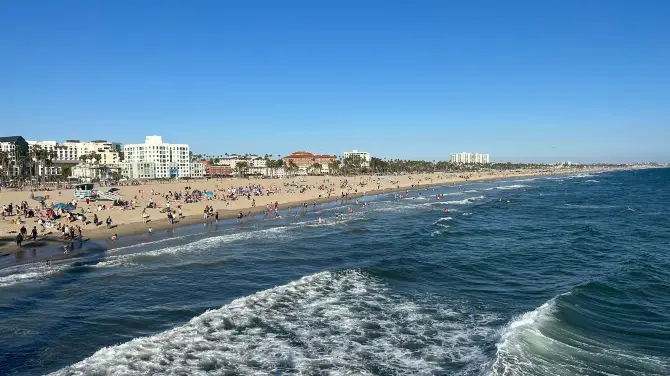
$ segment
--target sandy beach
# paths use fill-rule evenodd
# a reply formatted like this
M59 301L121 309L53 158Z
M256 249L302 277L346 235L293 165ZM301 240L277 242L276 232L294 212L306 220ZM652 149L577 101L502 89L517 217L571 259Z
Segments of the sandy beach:
M72 221L73 226L81 226L83 239L108 239L116 234L120 237L148 232L149 228L156 231L215 220L215 212L219 219L234 218L240 215L257 215L276 205L281 216L294 215L305 204L310 206L337 200L352 200L362 196L443 184L455 184L472 181L584 172L596 172L600 170L570 170L564 169L553 172L537 171L471 173L464 175L437 173L382 176L356 176L352 177L328 176L304 176L281 179L246 179L238 178L159 182L149 182L145 184L115 187L126 201L132 202L131 208L111 207L109 201L92 202L78 201L75 213L84 213L86 222ZM31 198L31 194L49 197L46 202L47 206L70 202L74 199L73 190L38 192L4 190L0 191L0 204L17 206L24 200L39 214L39 204ZM15 215L0 218L0 255L12 253L20 250L15 241L18 231L25 225L29 235L33 227L42 228L37 223L37 218L27 218ZM23 243L23 249L71 243L62 238L60 231L55 227L38 230L38 238L34 241L26 239ZM203 195L198 202L186 202L182 197L175 199L175 192L184 193L194 191L211 192L211 196ZM174 224L168 220L166 208L169 204L175 218ZM212 208L212 215L206 217L203 210L208 206ZM96 226L91 222L95 213L101 223ZM111 217L112 223L109 229L104 222L107 217ZM64 225L68 221L62 218L57 221ZM97 187L94 189L107 190L112 187ZM269 212L269 216L275 217L275 212ZM147 207L153 202L156 207ZM106 205L101 211L99 205ZM182 217L178 216L181 209Z

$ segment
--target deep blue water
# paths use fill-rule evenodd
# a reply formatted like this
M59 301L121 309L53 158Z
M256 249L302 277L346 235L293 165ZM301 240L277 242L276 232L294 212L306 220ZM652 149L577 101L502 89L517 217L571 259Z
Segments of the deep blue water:
M0 269L0 375L248 375L670 375L670 223L668 219L670 170L657 169L477 183L410 192L410 198L398 199L391 195L367 198L368 205L324 206L299 219L257 221L247 224L224 223L180 229L164 238L139 237L126 246L105 251L104 244L91 244L75 258L55 262L48 268L41 262ZM356 213L335 217L355 206ZM436 193L448 194L439 201Z

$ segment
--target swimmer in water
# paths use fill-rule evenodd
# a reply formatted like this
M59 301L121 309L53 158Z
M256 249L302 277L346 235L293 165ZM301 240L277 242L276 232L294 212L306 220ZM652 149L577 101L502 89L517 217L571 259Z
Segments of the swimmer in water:
M321 224L323 223L323 221L321 217L318 218L318 223Z
M445 209L444 212L446 214L450 213L449 212L448 209Z
M113 241L117 240L118 236L119 235L115 234L111 237L112 242Z

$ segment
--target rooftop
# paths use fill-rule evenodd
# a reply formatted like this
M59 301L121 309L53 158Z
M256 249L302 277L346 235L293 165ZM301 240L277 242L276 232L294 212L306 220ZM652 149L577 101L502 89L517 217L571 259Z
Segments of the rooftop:
M25 139L21 136L8 136L4 137L0 137L0 142L16 142L21 141L25 142Z

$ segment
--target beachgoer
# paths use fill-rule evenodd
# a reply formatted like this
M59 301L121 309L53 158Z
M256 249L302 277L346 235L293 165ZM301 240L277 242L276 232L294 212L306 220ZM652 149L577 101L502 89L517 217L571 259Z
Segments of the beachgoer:
M16 237L16 243L19 248L23 247L22 246L22 243L24 239L23 235L20 233L18 233Z
M37 232L38 234L36 227L37 226L33 226L32 233L32 239L34 242L37 238Z
M112 241L115 241L118 237L117 233L116 235L115 233L111 238Z
M106 220L107 229L108 228L110 228L112 221L111 217L109 215Z

